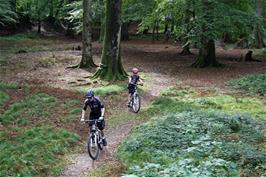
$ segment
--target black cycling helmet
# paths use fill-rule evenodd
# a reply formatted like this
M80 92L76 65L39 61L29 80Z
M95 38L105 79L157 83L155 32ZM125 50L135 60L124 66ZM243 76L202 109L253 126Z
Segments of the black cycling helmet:
M88 90L85 96L87 97L85 98L90 98L94 96L94 92L90 89L91 90Z

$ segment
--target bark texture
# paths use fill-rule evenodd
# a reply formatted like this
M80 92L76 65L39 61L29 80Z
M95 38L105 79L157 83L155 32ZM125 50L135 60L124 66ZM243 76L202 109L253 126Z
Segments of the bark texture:
M79 68L85 68L96 67L96 66L93 61L92 46L92 28L91 9L91 0L83 0L83 22L82 41L82 58L79 64Z
M202 68L205 67L218 67L222 65L218 63L216 59L215 50L215 45L214 40L208 40L202 45L199 51L199 54L197 59L195 63L192 64L192 67Z
M126 78L127 78L127 74L124 70L123 66L122 66L120 50L121 32L121 0L106 0L106 17L104 35L104 39L101 60L101 65L94 75L93 78L99 78L103 80L113 81L118 80L122 80Z
M254 35L255 39L254 44L255 48L260 48L258 49L265 47L265 44L263 40L264 34L263 30L263 26L261 22L260 21L262 21L262 16L264 9L264 5L262 0L256 0L256 15L259 20L258 22L255 23L254 28Z

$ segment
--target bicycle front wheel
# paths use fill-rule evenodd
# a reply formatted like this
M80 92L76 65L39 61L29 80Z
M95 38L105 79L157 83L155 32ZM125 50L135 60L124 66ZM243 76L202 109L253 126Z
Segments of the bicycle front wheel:
M96 135L94 134L96 133L93 133L88 140L88 144L87 142L88 147L88 151L89 155L92 159L92 160L96 160L98 158L99 152L98 140Z
M133 99L133 103L132 108L135 113L138 113L140 109L141 103L141 102L140 98L138 94L134 95Z

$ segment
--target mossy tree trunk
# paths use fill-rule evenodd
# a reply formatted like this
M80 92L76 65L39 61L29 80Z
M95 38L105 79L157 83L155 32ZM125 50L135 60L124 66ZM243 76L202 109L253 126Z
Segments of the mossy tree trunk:
M184 23L186 27L185 28L185 33L187 34L189 33L191 29L190 20L193 14L194 9L193 2L192 4L191 0L187 0L189 1L185 1L185 10L184 19L183 23ZM182 51L181 50L180 55L191 55L192 53L190 51L190 42L187 36L184 40L183 38L183 42ZM190 8L193 8L193 11L191 12Z
M218 67L222 65L218 63L216 59L215 48L215 44L214 40L210 39L209 40L205 40L202 44L201 48L200 48L198 57L195 63L192 64L192 67L202 68L205 67Z
M120 80L127 78L127 74L124 70L123 66L122 66L120 50L121 32L121 1L123 0L106 0L105 15L106 15L103 46L101 60L101 65L94 75L93 78L99 78L105 80L111 81Z
M91 8L91 0L83 0L83 22L82 41L82 58L79 64L79 68L85 68L96 67L96 66L93 61L92 46L92 27Z

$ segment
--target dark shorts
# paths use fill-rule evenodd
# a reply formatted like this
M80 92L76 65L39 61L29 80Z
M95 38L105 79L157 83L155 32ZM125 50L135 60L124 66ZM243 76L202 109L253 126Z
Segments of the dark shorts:
M103 130L105 127L105 120L104 119L100 121L97 121L97 127L101 130ZM90 115L89 120L92 120L97 119L101 116ZM92 122L90 122L89 124L90 128L92 126Z
M128 93L133 94L135 90L136 86L131 84L128 85L128 91L129 89Z

